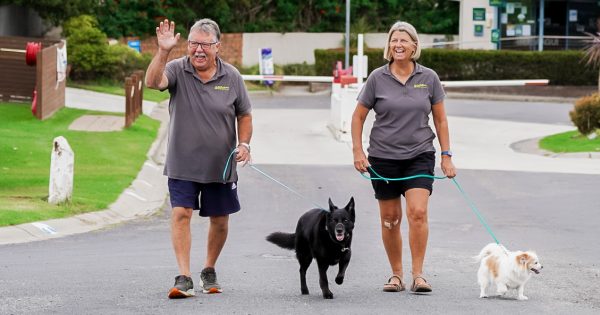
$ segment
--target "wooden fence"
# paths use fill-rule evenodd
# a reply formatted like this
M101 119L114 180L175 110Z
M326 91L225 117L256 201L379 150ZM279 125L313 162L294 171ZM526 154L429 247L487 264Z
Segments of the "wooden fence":
M35 114L38 119L42 120L51 117L56 111L65 106L65 98L66 78L59 82L57 76L57 57L58 49L60 44L56 44L43 49L37 54L36 73L37 108Z
M16 37L0 37L0 58L0 67L2 74L0 77L0 101L10 101L31 102L33 98L34 90L37 90L37 105L35 116L39 119L45 119L51 116L55 111L64 106L65 100L65 81L57 83L57 50L58 46L57 41L38 38ZM41 42L43 48L37 55L35 66L28 66L25 62L25 52L27 42Z
M144 71L140 70L133 73L133 74L125 79L125 128L129 128L139 116L142 112L143 95L144 81Z

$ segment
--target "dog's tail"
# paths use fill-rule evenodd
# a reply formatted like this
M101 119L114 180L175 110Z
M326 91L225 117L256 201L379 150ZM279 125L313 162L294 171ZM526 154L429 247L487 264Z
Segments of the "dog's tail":
M494 254L498 255L498 254L502 253L503 249L498 244L494 243L490 243L483 248L479 254L479 255L473 257L473 258L475 262L479 262L482 260L486 257L491 255Z
M293 250L295 249L295 240L296 236L295 233L274 232L267 236L266 240L286 249Z

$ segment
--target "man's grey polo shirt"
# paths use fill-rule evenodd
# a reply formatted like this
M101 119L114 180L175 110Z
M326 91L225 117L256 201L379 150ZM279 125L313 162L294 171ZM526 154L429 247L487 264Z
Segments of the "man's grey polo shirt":
M357 97L358 101L368 109L373 109L375 113L375 121L371 131L368 152L370 156L382 158L402 160L412 158L422 153L435 150L433 143L435 135L429 125L429 116L433 105L443 101L445 94L438 76L434 71L415 62L415 69L404 85L390 72L389 63L374 70L369 76L362 90Z
M189 57L185 56L167 63L165 71L169 83L168 88L170 94L169 109L170 116L169 139L165 169L164 174L171 178L186 180L202 183L223 182L222 175L228 156L237 145L236 130L236 116L251 113L251 104L242 78L237 69L217 58L217 70L214 77L204 84L189 61ZM232 161L226 174L225 182L232 182L237 181L236 162Z

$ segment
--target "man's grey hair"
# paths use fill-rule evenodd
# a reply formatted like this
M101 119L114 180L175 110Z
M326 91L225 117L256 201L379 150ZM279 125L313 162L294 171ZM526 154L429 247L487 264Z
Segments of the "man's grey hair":
M208 33L214 35L218 43L220 41L221 33L218 24L214 21L210 19L206 18L196 21L194 24L190 29L190 34L193 32L199 32Z
M402 32L406 32L410 37L413 41L416 47L415 53L411 56L411 60L416 61L420 56L421 52L421 48L420 43L417 32L413 25L408 22L398 21L391 27L389 31L385 49L383 55L384 59L391 61L393 60L392 56L392 52L390 48L390 40L393 33L397 31Z

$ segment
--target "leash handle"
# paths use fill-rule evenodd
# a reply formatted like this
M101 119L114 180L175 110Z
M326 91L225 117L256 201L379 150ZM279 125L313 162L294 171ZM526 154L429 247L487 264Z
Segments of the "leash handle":
M238 149L236 148L234 148L229 155L226 161L226 165L225 166L222 175L222 179L224 183L225 181L225 176L227 171L229 167L229 164L233 155L238 152Z
M280 185L289 191L314 205L319 209L323 210L324 211L329 211L323 207L309 200L308 198L274 178L250 163L249 166L256 171L267 178ZM226 164L223 171L222 180L225 181L225 175L229 167L230 162L233 155L233 154L237 152L237 148L234 148L227 159Z

